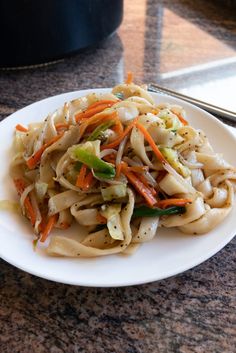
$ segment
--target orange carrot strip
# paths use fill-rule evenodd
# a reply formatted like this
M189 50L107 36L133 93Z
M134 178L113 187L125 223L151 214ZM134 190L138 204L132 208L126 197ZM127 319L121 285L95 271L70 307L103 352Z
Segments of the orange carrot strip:
M117 116L117 112L114 112L109 114L107 113L102 113L94 115L91 117L85 120L80 126L80 138L82 137L88 126L89 126L93 124L100 124L108 120L112 120L116 118Z
M122 163L121 163L117 165L116 168L116 177L117 179L120 175L122 167Z
M71 225L67 222L62 222L59 224L59 228L64 230L69 228L70 226Z
M80 188L83 188L84 184L84 180L86 175L87 167L85 164L83 164L78 175L76 182L76 186Z
M88 190L91 186L93 182L94 178L93 177L92 171L91 173L90 171L84 179L83 188L84 191Z
M183 124L184 125L188 125L188 121L185 120L180 113L177 113L172 110L171 110L178 118Z
M25 182L21 179L16 179L16 178L12 181L14 181L14 184L19 195L21 195L23 192L26 186L25 187Z
M118 101L109 101L109 103L102 103L98 104L99 102L94 103L94 107L91 107L91 106L86 110L83 112L76 114L75 117L76 122L78 122L83 121L83 120L91 117L98 113L99 113L115 104Z
M23 132L28 132L28 128L25 127L20 124L17 124L15 128L17 130Z
M114 165L115 161L115 156L112 152L111 154L104 156L102 159L106 161L106 162L113 163Z
M119 135L123 133L124 129L123 130L123 126L118 117L115 121L115 125L111 128L113 131Z
M26 163L29 169L34 169L40 160L43 153L46 149L62 137L63 134L61 134L54 137L46 143L28 159Z
M149 188L153 196L155 196L157 193L157 191L152 187L148 184L147 180L144 175L140 174L138 175L140 176L138 176L141 181L142 181L145 186Z
M122 169L122 170L130 182L138 192L142 195L149 205L149 206L153 207L157 202L157 199L153 196L152 192L149 187L145 186L143 182L132 172L128 172L126 168Z
M41 234L40 241L43 242L47 239L48 236L55 224L57 220L58 215L57 214L50 216L48 219L48 221L44 229Z
M26 196L25 200L24 201L24 205L26 210L26 214L29 219L30 219L32 226L34 226L36 221L36 214L34 210L31 202L29 196ZM25 185L24 180L20 179L14 179L14 183L17 191L19 194L20 195L22 194L26 186Z
M27 196L25 199L24 204L26 211L27 215L29 218L31 222L32 226L34 226L36 221L36 215L31 202L29 197Z
M68 128L69 126L69 124L67 123L57 123L55 126L56 130L59 130L63 128Z
M106 224L107 223L107 219L104 217L99 213L98 213L96 217L96 219L99 223L100 224Z
M130 166L129 165L128 170L136 173L142 173L148 170L148 167L146 166ZM145 177L144 178L146 181Z
M190 199L183 199L173 198L171 199L167 199L158 201L157 205L158 207L165 208L172 205L175 206L183 206L187 204L188 203L192 202L192 200Z
M97 106L106 104L110 106L114 105L114 104L119 102L121 100L115 100L117 101L111 100L101 100L99 101L98 101L90 105L87 110L97 107Z
M131 130L135 125L137 121L138 117L137 117L132 121L131 125L130 123L121 135L120 133L120 136L114 141L108 144L101 146L101 150L113 148L119 145L126 135L128 135Z
M127 84L131 84L133 81L133 73L132 72L128 72L127 74L127 78L125 82Z
M136 126L141 132L144 136L144 137L151 147L157 158L163 163L168 164L168 163L164 157L155 143L153 139L144 126L139 123L136 123Z

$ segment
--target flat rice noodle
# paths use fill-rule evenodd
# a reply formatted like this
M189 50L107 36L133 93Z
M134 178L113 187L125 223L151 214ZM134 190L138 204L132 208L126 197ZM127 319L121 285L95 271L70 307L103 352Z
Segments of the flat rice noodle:
M51 166L51 161L53 157L53 155L52 155L54 151L63 151L67 150L70 146L75 144L78 142L79 138L79 130L78 126L74 126L64 133L64 134L60 139L46 149L42 155L41 159L40 168L40 181L44 182L49 184L52 183L52 180L55 175L54 171Z
M228 197L224 207L220 208L211 208L201 217L197 220L188 224L184 225L178 228L183 232L189 234L203 234L209 232L225 219L229 214L231 212L234 199L233 187L232 186L230 182L226 181L226 182L228 189Z
M138 231L132 238L132 243L141 243L146 242L151 240L155 237L157 230L159 222L159 217L142 217L140 225Z
M131 146L133 149L135 153L147 166L152 167L153 165L151 161L149 159L146 153L145 148L145 142L143 134L136 128L133 128L131 134L130 138Z
M155 103L154 100L147 90L146 90L139 86L132 83L130 84L121 84L116 86L112 89L112 93L114 94L121 93L123 94L125 99L130 97L137 96L146 99L149 103L153 105Z
M188 223L192 222L197 219L198 219L203 215L204 215L206 211L202 197L197 197L191 204L187 204L186 207L186 211L184 214L167 216L163 216L161 219L161 225L168 228L171 227L177 227L188 224Z
M76 203L81 201L87 196L79 194L75 191L71 190L67 190L67 191L62 192L55 195L50 198L48 203L49 211L49 215L53 215L65 209L69 208Z
M66 237L54 236L51 237L49 245L47 249L47 253L52 256L80 257L96 257L100 256L109 255L122 252L131 243L132 235L130 225L131 218L133 213L134 203L134 196L132 191L129 189L127 190L129 197L129 202L124 208L121 213L121 220L125 234L125 237L123 241L116 241L112 243L110 248L99 248L91 246L87 246L87 238L82 242L72 239ZM103 245L99 241L99 245ZM83 245L85 241L86 245ZM103 240L105 236L101 239Z
M216 171L217 170L229 169L233 167L229 164L229 163L225 161L221 154L213 154L209 155L202 153L200 153L196 152L196 155L197 161L203 164L203 169L206 170Z

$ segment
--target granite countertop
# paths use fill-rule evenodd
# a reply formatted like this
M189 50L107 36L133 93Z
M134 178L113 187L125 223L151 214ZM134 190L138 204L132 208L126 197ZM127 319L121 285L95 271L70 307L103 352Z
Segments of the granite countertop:
M122 288L100 289L71 286L51 282L28 274L2 261L0 263L0 351L6 353L26 353L30 352L45 353L77 352L154 353L193 353L231 353L235 352L236 341L235 286L236 241L234 239L222 250L209 260L193 269L172 278L144 285ZM155 81L170 88L175 89L212 102L216 104L220 102L228 109L235 110L236 64L236 28L235 9L223 8L213 2L183 0L171 1L138 0L136 1L126 0L124 20L117 33L95 47L49 66L15 71L0 71L0 117L3 119L17 110L35 101L67 91L96 87L109 87L123 80L125 73L129 70L133 71L137 82L146 82Z

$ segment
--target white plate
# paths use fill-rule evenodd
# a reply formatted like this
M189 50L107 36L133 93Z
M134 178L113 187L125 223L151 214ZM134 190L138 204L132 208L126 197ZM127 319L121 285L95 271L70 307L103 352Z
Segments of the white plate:
M198 236L185 235L174 229L168 230L159 229L155 239L148 243L143 244L134 255L127 257L116 255L92 259L77 259L48 257L32 250L32 230L23 217L5 212L0 212L0 256L9 263L25 271L43 278L59 282L76 285L106 287L113 286L122 286L140 284L162 279L178 274L195 266L210 258L227 244L234 236L236 227L235 208L228 218L214 230L206 235ZM0 123L0 139L1 143L0 158L1 163L0 174L0 199L16 199L15 191L8 175L10 148L12 141L14 128L17 123L25 124L41 120L50 112L61 106L64 102L89 93L89 91L79 91L64 94L42 100L26 107L10 116ZM176 99L153 94L157 101L181 104L186 110L188 119L193 126L204 130L209 138L215 150L223 153L226 159L236 166L235 137L224 125L209 114L192 105ZM106 90L97 89L92 92L100 92Z

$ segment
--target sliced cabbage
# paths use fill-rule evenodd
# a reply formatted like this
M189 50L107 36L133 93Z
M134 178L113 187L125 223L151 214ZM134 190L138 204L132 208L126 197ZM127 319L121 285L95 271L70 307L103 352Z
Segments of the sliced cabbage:
M48 189L48 184L43 182L36 182L35 185L36 194L39 200L42 200L46 194Z
M121 209L121 205L119 204L116 204L112 205L104 205L103 204L101 213L106 219L107 217L107 227L109 231L110 236L114 239L119 240L124 240L124 233L121 222L120 213Z
M171 148L163 147L165 148L160 148L160 150L166 159L173 168L180 174L185 177L188 177L191 173L189 169L190 168L185 167L178 159L178 155L177 151L176 151Z
M114 185L104 188L101 189L102 196L105 202L106 201L110 201L114 199L121 198L126 196L127 186L124 184L120 184L118 185Z

